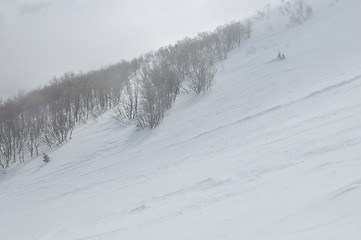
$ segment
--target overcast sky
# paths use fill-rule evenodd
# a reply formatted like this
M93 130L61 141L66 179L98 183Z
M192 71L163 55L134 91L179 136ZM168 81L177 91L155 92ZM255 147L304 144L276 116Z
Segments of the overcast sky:
M27 91L46 84L54 76L59 76L68 71L84 72L118 62L122 59L129 59L179 40L186 36L194 36L197 32L212 30L217 26L233 20L240 20L252 15L258 9L263 7L268 3L280 2L276 0L0 0L0 98L4 99L15 96L20 90Z

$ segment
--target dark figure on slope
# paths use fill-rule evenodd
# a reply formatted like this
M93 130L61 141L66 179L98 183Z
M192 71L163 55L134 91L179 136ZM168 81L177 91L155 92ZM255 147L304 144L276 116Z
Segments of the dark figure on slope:
M281 60L285 59L285 55L280 53L279 51L278 56L278 58Z

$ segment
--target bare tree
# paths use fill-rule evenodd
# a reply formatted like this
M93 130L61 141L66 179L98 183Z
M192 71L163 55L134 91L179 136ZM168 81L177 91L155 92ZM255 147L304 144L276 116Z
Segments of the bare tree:
M189 77L190 79L190 86L193 91L197 94L204 93L210 90L213 83L215 74L216 74L217 70L210 60L197 53L194 53L191 58L191 65Z
M281 5L279 9L282 14L285 14L290 15L289 22L289 26L291 26L297 24L301 24L305 22L312 17L313 13L313 11L312 7L308 4L306 0L296 0L293 5L293 7L290 2L290 1L281 0Z

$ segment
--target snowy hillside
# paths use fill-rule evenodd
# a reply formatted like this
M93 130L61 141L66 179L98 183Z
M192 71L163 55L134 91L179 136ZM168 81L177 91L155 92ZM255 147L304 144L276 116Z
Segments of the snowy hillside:
M40 158L0 175L0 238L5 240L81 240L111 239L134 240L152 239L163 240L191 239L202 240L238 239L257 240L361 240L361 27L361 0L320 0L311 2L314 10L314 17L304 24L287 28L288 17L282 16L276 8L270 18L255 23L253 37L231 53L228 59L218 63L218 73L211 93L198 96L182 95L160 125L153 130L138 130L132 125L121 125L108 113L96 121L91 121L75 130L71 141L48 154L52 160L46 165ZM285 60L276 59L279 50L287 56Z

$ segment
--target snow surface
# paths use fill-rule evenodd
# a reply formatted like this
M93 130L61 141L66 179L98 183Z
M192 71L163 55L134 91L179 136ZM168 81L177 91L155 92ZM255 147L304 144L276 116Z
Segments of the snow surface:
M0 175L0 240L101 239L139 239L176 240L180 239L215 240L223 239L276 240L357 240L361 239L361 16L361 0L319 0L311 3L314 8L314 17L303 25L287 28L287 18L274 11L270 19L256 23L253 37L231 53L229 59L220 63L212 93L200 96L182 95L160 126L152 130L138 130L132 125L123 126L117 123L109 113L76 129L72 141L49 153L52 162L44 164L40 158ZM286 60L277 60L278 50L286 54Z

